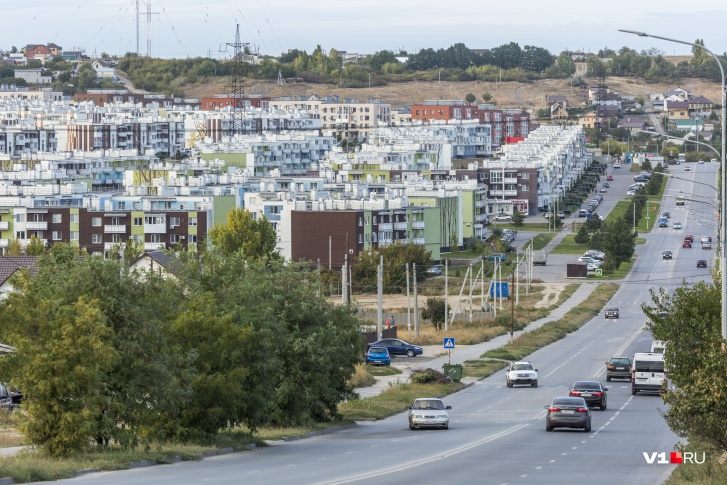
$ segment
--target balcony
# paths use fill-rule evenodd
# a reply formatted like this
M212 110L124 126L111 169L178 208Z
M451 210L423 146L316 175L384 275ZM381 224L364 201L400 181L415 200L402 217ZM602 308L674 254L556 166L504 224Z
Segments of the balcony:
M9 246L9 239L0 239L0 248L5 248Z
M394 223L394 230L407 230L408 226L407 222L398 222Z
M152 243L148 242L144 242L144 247L145 251L151 251L161 249L166 249L166 244L162 242Z
M412 238L412 240L411 240L413 244L424 245L425 245L425 239L423 238Z
M144 233L147 234L166 234L167 230L167 228L166 224L145 224L144 227Z
M28 221L26 224L26 229L30 231L31 230L47 230L48 224L46 221Z
M505 179L504 177L504 183L507 184L517 184L517 178L506 177Z
M0 231L7 230L9 229L9 222L5 221L1 222L0 223Z
M486 201L482 200L479 200L475 201L475 207L478 208L484 207L486 205Z
M474 219L477 222L485 221L487 219L487 215L485 214L477 214Z
M516 190L490 190L489 192L489 196L492 197L502 196L509 197L513 197L517 196L518 191Z
M378 226L378 230L381 231L392 231L393 229L393 224L391 223L379 223Z
M105 225L104 228L104 233L111 234L121 234L126 233L126 226L124 225Z
M417 230L421 230L425 228L425 222L423 221L416 221L412 222L412 229Z

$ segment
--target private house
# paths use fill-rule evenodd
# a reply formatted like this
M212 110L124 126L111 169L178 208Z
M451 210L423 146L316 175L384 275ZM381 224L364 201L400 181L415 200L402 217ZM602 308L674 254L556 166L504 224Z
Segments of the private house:
M24 268L26 268L33 272L35 271L35 267L37 260L37 256L0 256L0 300L5 298L7 294L16 291L9 281L14 274ZM6 246L1 249L6 252Z
M688 108L691 115L703 117L709 116L714 108L714 103L710 101L710 100L703 96L694 96L688 100L689 107Z
M23 79L30 84L52 84L52 76L45 76L41 73L43 73L44 69L40 68L34 69L16 69L14 72L14 77Z
M170 277L175 279L182 263L174 254L163 250L152 250L146 252L129 266L130 272L141 271L152 271L158 273L161 277L166 278Z
M39 60L44 63L52 59L54 55L51 49L44 45L34 45L30 44L24 48L24 52L26 59L30 60L32 59Z
M559 104L563 109L567 109L567 100L566 96L558 95L554 95L552 96L548 96L547 98L547 102L548 106L552 107L555 104Z
M595 111L591 111L583 114L579 118L578 123L581 127L586 128L596 128L597 116Z
M666 100L665 105L667 116L670 122L674 120L682 120L689 119L689 101L672 101Z
M648 125L642 118L638 117L625 117L619 121L617 126L621 128L629 129L632 134L636 135L643 130L647 130Z
M569 116L568 112L564 106L557 102L550 106L550 118L555 121L560 120L567 120Z
M114 68L110 64L105 61L97 59L91 62L91 67L96 71L97 79L115 79L116 77Z

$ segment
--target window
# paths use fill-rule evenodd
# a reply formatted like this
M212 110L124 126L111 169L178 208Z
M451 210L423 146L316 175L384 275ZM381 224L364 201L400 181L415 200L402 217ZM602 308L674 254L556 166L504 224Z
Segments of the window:
M16 238L19 239L26 239L26 235L25 231L16 231Z
M78 241L79 239L79 232L77 231L71 231L70 234L70 240L73 241Z
M181 225L181 221L180 217L170 217L170 226L179 226Z
M191 226L197 226L197 218L195 217L190 217L188 221L188 225Z
M160 243L161 241L161 235L159 234L150 234L150 242L153 243Z
M373 224L376 225L377 223L377 216L373 216Z
M164 216L145 216L144 221L145 225L163 225L165 224L165 220Z
M363 226L363 217L359 217L358 220L358 226Z
M25 222L26 220L26 215L24 214L16 214L15 217L16 222L20 223L21 222Z
M92 237L92 243L95 244L101 244L102 240L102 236L99 234L93 234Z
M33 214L33 222L44 222L43 215L44 214Z
M52 222L55 223L61 223L62 221L62 214L53 214L52 217Z
M98 217L93 217L92 220L92 226L97 227L103 226L102 225L102 218Z
M53 231L52 234L52 240L57 241L61 240L62 238L62 232L60 231Z
M133 225L136 226L142 226L143 224L143 219L140 217L135 217L133 220Z
M118 209L121 210L125 210L126 206L126 203L124 201L120 201L119 203L118 201Z
M527 184L522 184L521 187L521 191L529 191L529 185Z
M190 243L197 243L197 235L189 235L188 238Z
M70 223L76 223L76 225L79 221L79 215L77 214L70 214Z
M121 243L123 242L121 234L113 234L112 237L112 242L115 243Z
M524 180L529 180L530 177L528 176L531 174L527 173L522 173L521 175L521 179Z
M363 234L358 234L358 243L363 243Z
M170 243L172 244L176 244L180 242L180 236L176 234L171 234L170 237Z

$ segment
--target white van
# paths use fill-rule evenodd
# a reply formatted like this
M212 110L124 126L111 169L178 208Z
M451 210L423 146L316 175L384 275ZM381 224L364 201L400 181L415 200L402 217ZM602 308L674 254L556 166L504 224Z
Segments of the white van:
M651 349L650 352L652 353L665 354L666 342L662 341L653 341L651 345Z
M638 391L651 391L660 392L665 387L667 376L664 366L664 357L663 353L656 353L650 352L648 353L638 353L634 354L632 368L632 395L636 395Z

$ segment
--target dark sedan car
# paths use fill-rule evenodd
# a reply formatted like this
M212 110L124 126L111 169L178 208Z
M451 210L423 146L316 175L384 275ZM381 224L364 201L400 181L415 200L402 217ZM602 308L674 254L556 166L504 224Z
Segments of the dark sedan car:
M582 397L590 407L598 406L601 410L605 411L607 407L607 389L602 386L600 382L594 381L577 381L570 390L570 397Z
M707 268L707 261L705 260L697 260L696 265L697 268Z
M605 363L607 368L607 381L611 381L612 378L620 378L631 379L631 373L632 363L630 358L626 357L612 357L609 361Z
M422 347L414 345L398 339L383 339L369 345L369 347L379 346L383 346L387 348L390 355L405 355L409 357L414 357L423 353Z
M663 259L672 259L673 256L672 251L663 251L662 254Z
M556 427L581 428L587 432L591 432L591 413L584 399L579 397L555 397L550 406L544 406L547 410L546 417L546 431L551 431Z
M616 307L607 307L605 311L605 317L606 319L610 318L614 318L618 319L619 317L619 309Z

